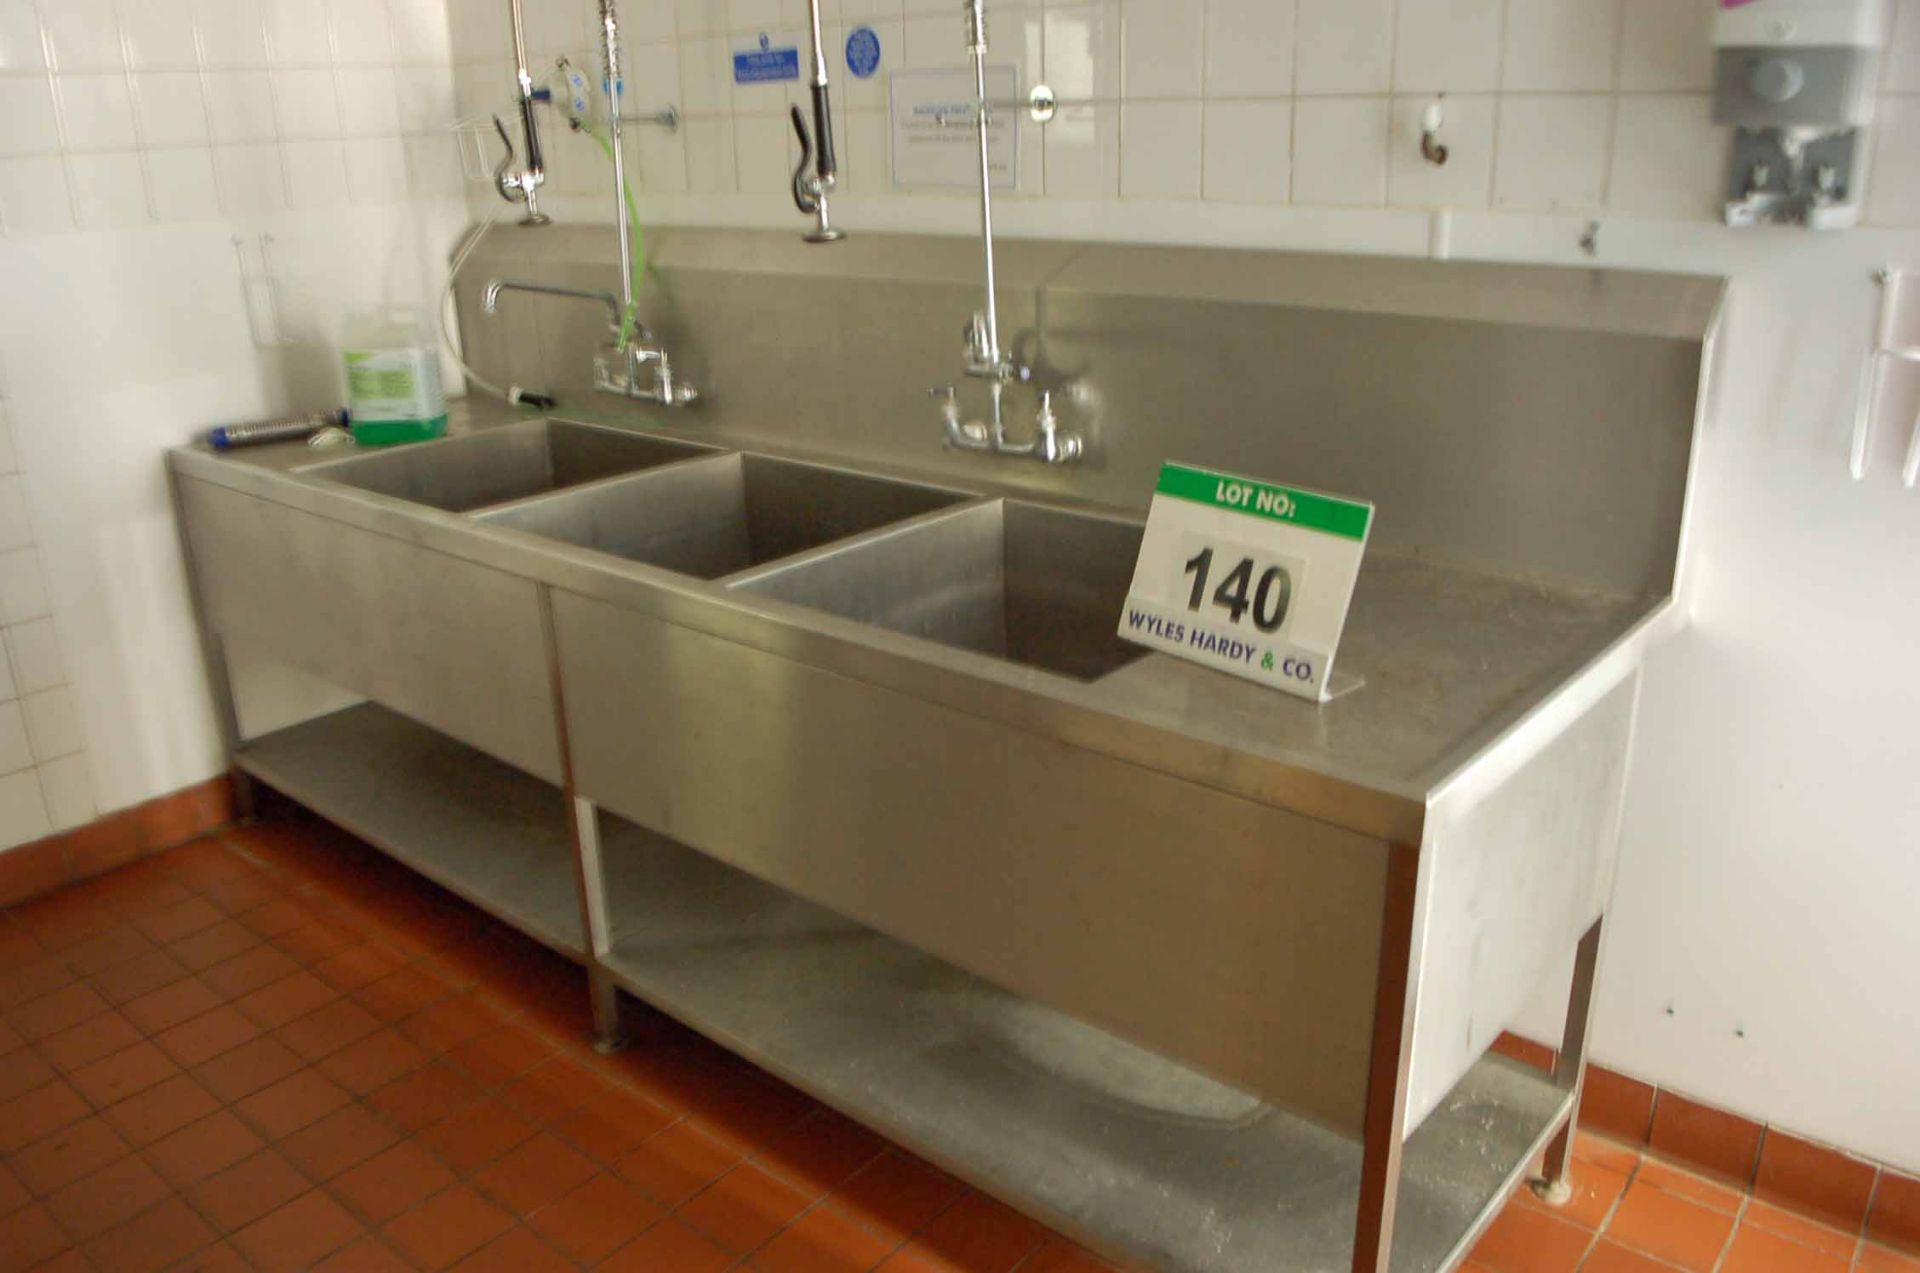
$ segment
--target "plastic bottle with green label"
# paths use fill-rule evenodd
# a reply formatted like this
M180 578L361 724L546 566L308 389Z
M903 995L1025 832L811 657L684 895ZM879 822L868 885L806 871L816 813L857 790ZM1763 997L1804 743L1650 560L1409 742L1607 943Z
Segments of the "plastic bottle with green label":
M437 348L416 316L403 310L351 317L342 343L352 434L360 445L378 446L425 440L443 435L448 422Z

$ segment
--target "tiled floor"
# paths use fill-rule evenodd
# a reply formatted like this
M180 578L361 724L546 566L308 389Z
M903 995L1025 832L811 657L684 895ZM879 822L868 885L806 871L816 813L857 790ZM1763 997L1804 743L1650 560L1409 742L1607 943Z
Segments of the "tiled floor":
M230 831L0 914L0 1270L540 1270L590 1267L656 1273L832 1273L879 1268L895 1273L1071 1273L1105 1267L1089 1255L658 1016L635 1010L633 1047L607 1060L584 1048L584 991L579 971L341 835L311 822ZM1479 1267L1492 1271L1689 1269L1920 1272L1920 1261L1896 1257L1595 1140L1584 1140L1580 1198L1560 1213L1517 1202L1477 1251Z

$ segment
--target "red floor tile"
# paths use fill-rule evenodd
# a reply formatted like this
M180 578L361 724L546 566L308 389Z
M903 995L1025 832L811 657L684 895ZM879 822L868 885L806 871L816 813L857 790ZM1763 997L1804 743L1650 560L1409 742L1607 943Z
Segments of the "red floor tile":
M550 1133L541 1133L512 1149L474 1175L474 1183L497 1203L520 1216L555 1202L598 1173L598 1168L592 1161Z
M400 1033L381 1026L379 1021L358 1004L343 1000L347 1010L359 1015L374 1027L371 1031L328 1056L320 1064L321 1070L348 1090L364 1096L429 1064L429 1055Z
M1649 1144L1655 1152L1694 1165L1697 1169L1744 1189L1753 1181L1764 1131L1761 1123L1690 1100L1669 1091L1661 1091L1655 1106Z
M1635 1174L1636 1184L1650 1186L1729 1215L1737 1214L1745 1197L1741 1192L1654 1158L1647 1158Z
M366 1222L377 1227L425 1201L431 1196L456 1183L453 1173L440 1161L411 1141L403 1141L346 1171L330 1182L328 1189Z
M310 1268L323 1258L363 1235L364 1229L335 1200L321 1190L315 1188L240 1230L232 1239L233 1246L261 1273L286 1273Z
M178 1263L215 1239L216 1235L200 1216L176 1197L162 1203L129 1222L112 1229L85 1246L86 1255L97 1267L123 1273L151 1273Z
M131 1150L104 1119L93 1117L75 1123L26 1148L13 1158L10 1165L17 1176L36 1195L48 1194L126 1157Z
M399 1134L382 1119L358 1104L343 1107L281 1141L278 1148L313 1180L327 1181L399 1142Z
M1005 1273L1038 1248L1049 1233L1041 1226L996 1201L976 1193L968 1193L939 1215L909 1244L943 1260L984 1273Z
M1674 1266L1619 1244L1602 1235L1581 1267L1581 1273L1673 1273Z
M236 1047L193 1069L195 1080L223 1101L238 1101L266 1088L304 1068L301 1058L279 1040L270 1036L263 1036Z
M236 1103L233 1109L271 1141L286 1137L350 1103L352 1098L348 1093L316 1070L303 1069Z
M1770 1231L1743 1224L1736 1233L1720 1267L1721 1273L1848 1273L1852 1266L1851 1253L1844 1257L1826 1253L1801 1245Z
M148 1034L155 1034L185 1022L221 1005L222 998L202 980L192 976L187 976L129 1001L121 1009L130 1021Z
M243 1160L263 1147L264 1141L230 1111L221 1110L160 1139L143 1151L144 1158L177 1188L183 1188Z
M619 1163L617 1171L666 1206L677 1207L701 1191L740 1161L739 1153L684 1121L665 1130Z
M530 1139L540 1131L539 1126L501 1101L485 1100L420 1131L417 1137L456 1170L471 1173L479 1170Z
M1608 1237L1621 1244L1667 1261L1681 1268L1702 1273L1713 1269L1733 1228L1733 1217L1636 1180L1630 1187L1607 1230Z
M83 982L75 982L29 1000L7 1014L13 1030L30 1042L49 1038L108 1010L111 1005L89 985Z
M414 1267L378 1238L366 1236L344 1247L314 1266L314 1273L415 1273Z
M198 1066L260 1035L260 1028L225 1004L158 1034L154 1040L175 1062L186 1067Z
M68 1239L52 1216L40 1205L28 1205L0 1218L0 1252L6 1253L10 1266L21 1269L27 1269L58 1254L68 1245Z
M97 1108L104 1108L181 1073L180 1067L151 1043L143 1041L111 1056L91 1063L73 1072L68 1078L73 1087Z
M553 1247L525 1228L515 1228L495 1239L454 1265L454 1273L569 1273L578 1266L557 1252Z
M380 1022L351 999L339 998L281 1028L275 1033L288 1047L310 1063L330 1057L380 1031ZM383 1082L399 1075L397 1071L379 1080ZM370 1090L377 1082L359 1090Z
M1578 1268L1594 1238L1593 1231L1541 1211L1524 1207L1510 1207L1498 1217L1476 1245L1471 1257L1495 1273L1569 1273Z
M1909 1255L1872 1243L1864 1243L1860 1249L1855 1273L1920 1273L1920 1256Z
M1523 1184L1513 1195L1516 1205L1536 1210L1596 1232L1603 1226L1628 1186L1629 1177L1625 1174L1594 1163L1575 1161L1572 1170L1573 1197L1566 1204L1554 1206L1540 1199L1529 1184Z
M38 1054L62 1071L71 1071L121 1051L142 1040L142 1033L120 1013L110 1010L41 1041L37 1046Z
M85 1242L129 1221L172 1195L171 1187L140 1158L129 1155L54 1192L43 1201L48 1210L76 1242Z
M740 1254L751 1253L805 1211L816 1200L789 1183L772 1176L752 1164L745 1164L730 1172L679 1209L677 1214L726 1248Z
M734 1258L704 1235L675 1219L669 1217L647 1231L600 1266L603 1273L663 1273L666 1269L678 1273L721 1273L734 1263Z
M823 1207L810 1211L755 1253L753 1267L766 1273L863 1273L876 1267L899 1243L860 1225L841 1212Z
M464 1185L455 1185L388 1224L382 1232L387 1242L422 1269L444 1269L514 1226L511 1216Z
M903 1240L929 1223L959 1197L965 1188L949 1175L898 1151L885 1154L844 1183L827 1201L829 1206L843 1211L862 1225Z
M676 1121L675 1115L636 1094L598 1083L595 1089L580 1108L561 1118L554 1126L555 1133L603 1165L615 1164Z
M188 1074L175 1076L107 1108L103 1115L132 1147L141 1148L218 1110L221 1103Z
M0 1104L0 1153L15 1153L87 1117L93 1109L71 1085L61 1080L55 1080Z
M607 1257L661 1219L665 1213L634 1186L614 1176L602 1174L592 1178L562 1198L528 1215L526 1223L556 1248L576 1261L592 1264Z
M267 1148L203 1180L186 1192L195 1209L221 1232L230 1232L243 1228L297 1198L309 1189L309 1182L282 1154Z
M1841 1230L1771 1204L1756 1199L1749 1202L1741 1217L1742 1225L1766 1230L1825 1253L1851 1259L1858 1244L1858 1228Z
M286 954L260 941L247 930L251 942L249 946L201 972L200 979L221 996L233 1001L259 990L299 970L299 964Z

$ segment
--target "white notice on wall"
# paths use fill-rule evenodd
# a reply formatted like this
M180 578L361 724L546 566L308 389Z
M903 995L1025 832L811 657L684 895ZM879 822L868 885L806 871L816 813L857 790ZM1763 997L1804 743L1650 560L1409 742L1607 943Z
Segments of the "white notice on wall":
M977 106L973 71L967 67L894 71L891 81L892 163L895 188L906 189L977 187L979 165L975 116ZM989 125L989 163L995 189L1013 189L1018 166L1020 108L1004 106L992 112ZM1017 97L1018 67L990 65L987 69L987 94L990 102L1010 103Z

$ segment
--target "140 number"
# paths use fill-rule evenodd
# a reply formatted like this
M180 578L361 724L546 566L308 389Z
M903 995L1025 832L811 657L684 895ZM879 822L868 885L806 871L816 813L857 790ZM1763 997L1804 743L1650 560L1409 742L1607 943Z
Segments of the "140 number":
M1255 626L1263 632L1276 632L1283 626L1290 604L1293 584L1291 574L1283 565L1268 566L1254 583L1255 561L1243 555L1221 581L1212 594L1213 604L1227 611L1232 622L1237 623L1250 612ZM1197 612L1204 601L1214 562L1214 550L1209 546L1185 562L1185 573L1193 577L1188 602L1189 610Z

